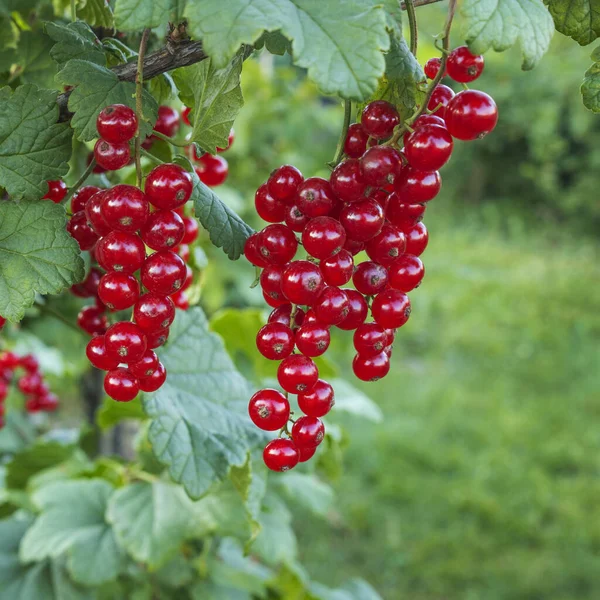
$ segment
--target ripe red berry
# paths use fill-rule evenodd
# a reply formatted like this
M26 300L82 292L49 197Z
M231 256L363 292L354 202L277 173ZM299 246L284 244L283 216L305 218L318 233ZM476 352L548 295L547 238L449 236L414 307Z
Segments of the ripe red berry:
M386 213L386 217L390 223L403 230L406 227L410 227L422 219L427 206L423 203L408 204L403 201L401 195L394 191L389 197L389 201Z
M277 301L284 299L281 284L284 267L277 265L269 265L262 270L260 277L260 284L262 289L265 294Z
M371 308L372 315L376 322L382 327L388 329L392 329L399 328L407 322L411 311L411 306L408 296L403 292L393 289L387 289L376 296L373 301Z
M311 459L315 454L318 447L314 446L315 447L310 447L298 448L299 458L299 462L305 462Z
M101 238L96 247L96 257L100 266L109 271L117 271L130 274L140 269L146 256L144 244L138 235L132 233L128 233L117 231L113 231Z
M113 171L118 170L127 165L131 159L129 142L114 144L99 138L94 147L94 156L98 165L108 171Z
M283 297L278 297L274 295L270 295L263 291L263 297L265 301L270 307L275 308L288 304L288 300Z
M95 194L86 202L85 211L88 223L98 236L105 236L112 230L110 228L102 216L101 209L104 199L105 190L101 190Z
M140 189L131 185L121 184L115 186L104 193L103 201L101 207L101 213L104 220L111 229L120 231L131 232L135 232L143 227L149 215L149 206L147 198Z
M276 390L267 388L260 390L254 394L250 400L248 409L250 417L254 424L261 429L267 431L274 431L280 429L285 426L289 418L290 412L290 406L286 397L280 392Z
M173 294L179 290L183 285L186 277L186 269L185 262L175 253L171 251L160 251L153 254L146 258L142 266L141 273L141 278L142 284L148 291L158 295L164 296Z
M340 222L330 217L322 216L310 220L304 229L302 236L302 241L305 251L310 255L319 259L327 259L336 254L343 248L346 238L346 233Z
M158 107L158 117L154 126L154 130L168 137L173 137L178 131L180 124L179 113L171 107L163 105Z
M111 310L115 311L127 309L134 305L138 298L140 291L139 284L136 278L130 275L120 272L111 272L104 275L100 282L98 290L98 295L103 304Z
M428 243L428 233L424 223L419 222L414 225L403 230L406 237L406 254L410 254L416 256L420 256L426 248Z
M334 255L321 261L320 267L325 283L331 286L339 286L344 285L351 279L354 268L354 261L351 253L346 250L342 249Z
M74 213L84 210L87 203L90 198L98 192L102 190L95 186L84 186L77 191L73 196L71 200L71 212Z
M119 402L128 402L134 399L137 395L139 391L139 384L137 379L132 375L128 369L120 367L107 372L104 381L104 389L108 396Z
M376 323L362 323L356 330L354 334L353 341L356 352L364 357L372 357L382 352L389 345L388 336L385 329Z
M317 319L322 323L328 326L334 325L343 321L349 313L349 302L345 291L335 286L329 286L323 290L313 308Z
M294 233L289 227L279 224L273 224L264 228L260 233L257 239L257 245L260 255L267 264L283 265L291 261L296 254L298 243Z
M227 178L229 169L227 160L219 155L204 154L198 162L198 166L195 169L196 174L205 185L212 187L218 186L224 183Z
M413 126L413 130L419 129L428 125L436 125L441 127L446 128L445 121L439 116L432 114L425 114L418 117L418 119L414 122ZM407 131L403 137L404 144L406 144L411 135L411 132Z
M92 338L86 348L86 355L91 364L96 368L107 371L116 369L121 361L108 356L105 345L105 339L104 335L99 335Z
M133 314L136 324L145 332L153 332L167 328L171 325L175 317L175 308L172 301L169 297L149 293L140 297L135 305Z
M270 360L280 360L290 355L294 348L294 334L289 326L284 325L280 323L268 323L259 330L256 339L257 348L264 357Z
M352 365L353 370L356 377L363 381L372 382L376 381L384 377L389 373L390 367L389 357L386 352L382 352L372 357L366 357L359 354L355 356Z
M99 137L111 143L120 143L127 142L133 138L137 131L138 124L135 112L128 106L121 104L116 104L105 107L99 114L96 121L96 125Z
M143 331L135 324L128 321L114 323L107 331L105 337L105 345L108 356L123 363L135 363L141 360L147 349L147 340Z
M307 447L313 447L317 446L323 441L325 433L325 429L323 424L318 417L304 416L297 419L292 428L292 440L298 448Z
M189 116L191 112L192 109L189 107L184 107L182 111L181 112L181 119L186 125L191 126L191 124Z
M171 298L174 304L178 309L186 311L190 308L190 302L188 294L182 289L177 292L171 296Z
M308 416L317 417L322 417L329 413L335 402L334 391L332 386L320 378L309 392L298 395L298 403L300 410Z
M441 179L438 171L430 172L422 171L409 167L404 170L401 177L396 183L396 191L404 203L413 204L427 202L436 197L441 188Z
M67 193L68 189L65 183L61 180L47 181L48 187L48 191L42 199L49 199L55 203L60 203L65 197Z
M350 158L343 161L336 166L330 177L330 183L333 190L339 199L345 202L354 202L364 198L367 187L366 181L361 170L361 163L358 159Z
M302 173L297 168L292 165L283 165L272 172L266 185L269 193L275 200L288 204L294 200L298 188L304 180Z
M303 393L309 391L316 383L318 379L318 368L311 358L298 354L292 354L284 359L280 364L278 368L277 375L279 383L284 390L293 394Z
M493 99L486 93L476 90L465 90L458 93L446 107L445 119L448 130L452 136L458 139L468 141L482 138L494 129L498 120L498 109Z
M366 200L358 202L345 206L340 215L340 221L345 230L348 237L355 241L361 242L365 242L376 236L382 229L385 219L384 213L382 208L378 203L373 200Z
M349 126L344 145L344 153L350 158L359 158L366 151L369 135L364 130L360 123L354 123Z
M313 357L321 356L329 348L330 342L330 331L326 326L319 323L306 323L296 331L295 342L298 349L304 356Z
M484 57L481 55L473 55L469 50L467 46L462 46L454 49L447 58L447 68L448 74L451 78L460 83L468 83L473 81L479 77L483 71L484 67Z
M184 205L190 199L193 189L193 180L191 174L186 171L177 164L168 163L157 166L151 171L146 179L144 190L148 200L151 204L157 208L174 210Z
M307 179L298 187L296 196L294 201L302 213L310 218L328 215L336 203L336 196L329 182L323 178L317 177L312 177Z
M267 467L271 470L278 472L284 472L293 468L298 464L300 457L299 451L291 440L282 438L277 438L267 444L263 452L263 459Z
M404 151L411 167L424 171L436 171L446 164L451 155L453 147L453 142L452 137L446 128L436 125L428 125L417 129L408 138Z
M20 366L30 373L39 372L39 363L35 356L31 354L28 354L21 357L19 361Z
M138 380L140 390L148 393L156 391L165 383L167 376L166 370L163 364L159 362L155 370L148 376Z
M371 261L365 261L357 266L353 275L353 284L359 292L365 295L373 295L378 293L386 287L388 279L388 274L386 268L379 264Z
M310 218L305 215L300 210L296 204L290 206L286 206L286 212L284 220L286 225L292 229L293 231L301 233L308 222L309 222Z
M250 236L247 239L244 246L244 255L250 263L258 267L263 268L267 266L268 264L261 254L259 247L260 233L255 233Z
M400 256L405 252L406 246L406 238L404 233L393 224L385 223L380 233L366 244L366 250L367 254L371 260L384 266L390 265Z
M420 285L425 272L423 262L417 257L406 253L391 264L388 270L389 274L389 285L393 288L406 293L411 291Z
M198 222L195 218L191 217L183 217L184 227L185 229L183 238L182 243L187 244L192 244L198 238L199 232L199 226Z
M279 223L285 220L288 210L288 206L283 202L275 199L269 193L266 184L262 184L258 189L255 195L255 208L259 216L264 220L270 223Z
M78 315L77 322L78 326L84 331L91 335L104 334L108 326L108 321L103 309L96 306L87 306L82 308Z
M312 306L317 300L325 286L322 274L318 266L309 261L302 260L291 262L284 270L281 284L282 292L289 302L296 304Z
M445 116L445 108L450 101L455 95L452 89L442 84L438 84L434 90L427 105L427 110L434 112L435 115L444 118Z
M351 256L355 256L359 253L363 251L365 247L365 243L354 240L350 238L347 238L344 247L345 250L349 252Z
M384 139L391 136L395 127L399 124L400 120L398 112L394 106L386 101L378 100L368 104L363 110L361 118L361 124L364 131L370 136L378 140Z
M301 326L304 322L305 314L301 308L296 307L296 313L295 311L293 326L291 323L291 319L292 305L288 303L277 308L272 311L268 318L268 323L280 323L287 326L296 328Z
M20 391L24 394L38 394L39 388L42 383L42 379L39 373L35 373L22 375L18 381L18 387Z
M217 147L217 152L219 153L227 151L232 145L234 141L235 137L235 132L233 128L231 128L229 133L228 136L227 146L225 148Z
M379 187L391 184L400 176L402 169L402 159L400 153L395 149L390 146L373 146L366 151L360 160L361 169L364 177L364 181L370 185Z
M151 376L158 366L159 362L157 355L153 350L146 350L146 351L140 360L136 362L131 362L128 366L131 373L138 378L143 378Z
M441 66L441 60L438 56L430 59L425 63L424 68L425 75L430 79L434 79L437 75ZM447 71L445 70L442 77L446 75Z
M163 345L167 342L169 335L170 331L168 327L168 328L151 331L146 332L147 342L147 348L154 349Z
M68 232L78 243L81 250L89 250L94 247L98 240L98 236L89 225L85 211L81 211L76 213L70 218L66 228Z
M180 244L184 238L185 230L185 225L183 219L175 212L171 210L159 210L151 213L144 227L141 232L141 238L145 244L154 250L169 250Z
M344 292L345 292L349 302L349 311L344 320L337 324L338 328L346 331L355 329L365 321L368 313L368 306L365 299L361 293L353 289L349 289L344 288Z

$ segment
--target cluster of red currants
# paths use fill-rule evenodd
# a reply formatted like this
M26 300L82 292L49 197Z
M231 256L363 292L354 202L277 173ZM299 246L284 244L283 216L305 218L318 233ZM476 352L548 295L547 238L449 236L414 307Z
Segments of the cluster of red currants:
M416 118L403 137L404 147L399 149L401 119L395 107L386 101L373 101L362 111L361 122L350 125L344 146L345 159L336 166L328 180L317 177L306 178L291 164L277 168L255 194L255 205L258 215L270 224L247 240L244 256L261 271L259 279L265 301L274 309L257 336L257 348L265 358L280 361L276 377L285 394L271 388L258 391L249 402L250 418L260 429L282 433L267 445L262 456L271 470L285 471L312 457L325 432L320 418L328 413L335 401L332 386L320 378L314 359L329 348L331 326L352 332L356 354L352 366L357 378L372 382L388 375L395 332L407 322L412 308L407 294L420 285L425 269L419 257L428 245L428 234L422 219L427 205L441 190L439 170L449 160L453 147L453 137L463 140L481 138L496 126L497 110L492 98L481 92L466 90L455 95L449 87L439 84L431 94L426 113ZM448 72L457 81L473 81L483 70L483 57L470 55L466 48L458 48L448 57ZM287 394L297 394L299 408L303 413L288 430L291 412ZM299 243L307 256L296 260ZM428 63L428 76L434 77L432 65ZM366 322L370 311L373 321Z
M8 395L10 387L16 372L20 371L16 384L18 388L25 397L25 408L28 413L49 412L55 411L58 406L58 397L50 391L39 369L39 363L33 355L29 354L20 357L12 352L0 352L0 429L4 426L5 412L5 401Z

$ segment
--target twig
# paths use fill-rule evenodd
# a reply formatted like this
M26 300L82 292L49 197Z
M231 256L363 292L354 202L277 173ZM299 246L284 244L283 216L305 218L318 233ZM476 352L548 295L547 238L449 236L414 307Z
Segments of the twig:
M404 4L407 14L409 23L410 37L410 50L413 55L416 56L418 43L418 34L417 21L415 9L415 5L414 0L405 0Z
M424 6L442 1L443 0L414 0L413 4L416 7ZM406 10L406 6L404 1L401 4L401 8L402 10Z
M336 152L333 160L330 164L330 166L335 167L340 161L343 155L345 141L347 136L348 130L350 124L352 109L352 103L348 100L344 100L344 117L342 129L336 150Z
M93 170L96 165L96 161L94 157L80 177L76 183L69 189L67 194L61 203L64 205L68 205L69 202L77 190L82 186L93 171Z
M141 153L141 136L140 129L143 119L143 107L142 102L143 98L144 64L144 59L151 28L146 28L143 32L140 45L137 64L136 81L136 113L138 124L138 130L135 139L135 156L137 185L141 188L142 182Z

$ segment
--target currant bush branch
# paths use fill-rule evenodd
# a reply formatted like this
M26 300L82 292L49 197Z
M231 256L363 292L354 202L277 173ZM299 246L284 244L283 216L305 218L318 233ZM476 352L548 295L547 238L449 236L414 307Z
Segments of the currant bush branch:
M413 55L416 56L418 44L418 34L417 21L415 9L415 5L414 0L405 0L404 4L404 8L407 13L409 23L410 35L410 50Z
M138 130L135 137L135 157L137 184L141 188L142 180L141 155L141 135L139 125L143 119L143 92L144 70L144 59L151 28L146 28L143 32L140 45L137 64L136 81L136 113L138 124Z

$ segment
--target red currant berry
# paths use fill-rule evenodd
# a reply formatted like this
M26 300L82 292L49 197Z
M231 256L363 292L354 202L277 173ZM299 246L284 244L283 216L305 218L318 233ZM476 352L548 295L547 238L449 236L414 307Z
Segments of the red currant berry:
M436 115L432 114L424 114L419 117L413 124L413 130L417 130L428 125L433 125L440 126L446 129L446 125L444 119ZM411 132L407 131L403 137L404 144L406 144L411 135Z
M140 288L137 279L131 275L118 272L111 272L104 275L101 280L98 290L98 295L103 304L112 311L124 310L134 305L139 297Z
M410 204L415 204L427 202L431 200L437 196L441 188L441 178L437 171L431 172L421 171L408 167L404 171L402 176L396 184L396 190L403 203Z
M290 415L290 406L286 397L280 392L276 390L267 388L260 390L253 395L249 403L249 415L254 424L261 429L267 431L274 431L280 429L286 425Z
M49 199L55 203L60 203L65 197L67 193L68 189L65 183L61 180L47 181L48 187L48 191L42 199Z
M257 335L256 342L259 352L266 358L270 360L280 360L290 355L294 348L294 334L289 326L284 325L280 323L269 323L261 328Z
M227 178L229 169L227 160L221 156L217 155L204 154L198 162L198 166L194 168L196 173L204 185L212 187L218 186L224 183Z
M282 292L289 302L295 304L312 306L317 300L325 286L319 266L309 261L304 260L301 260L290 263L284 270L281 284Z
M416 130L409 136L405 149L405 154L411 166L416 169L429 172L439 170L449 159L451 155L453 147L453 142L452 137L446 128L435 125L429 125Z
M89 199L97 193L101 191L101 189L97 187L93 186L84 186L77 191L72 198L71 203L71 212L74 213L84 210L87 203Z
M392 183L400 176L402 169L402 159L400 153L390 146L373 146L366 151L360 160L361 167L364 179L369 185L376 186L385 186Z
M379 264L371 261L365 261L357 266L353 275L353 284L359 292L365 295L373 295L378 293L386 287L388 280L388 274L386 268Z
M434 79L437 75L441 66L441 60L438 56L430 59L425 63L424 68L425 75L430 79ZM441 77L446 76L447 72L446 69Z
M264 220L270 223L279 223L285 220L288 210L288 206L284 203L282 201L276 200L269 194L266 184L262 184L258 189L255 195L255 208L259 216Z
M132 233L128 233L117 231L112 231L98 242L96 249L96 257L100 265L107 271L117 271L130 274L140 269L146 256L144 244L138 235Z
M181 243L187 244L191 244L195 242L198 237L199 233L199 226L198 222L195 218L191 217L183 217L183 219L185 230L183 239Z
M296 232L301 233L304 229L310 218L303 214L300 210L296 204L291 206L286 206L286 212L284 220L286 225Z
M320 267L325 283L331 286L339 286L344 285L351 279L354 268L354 261L351 253L346 250L342 250L328 258L321 261Z
M91 364L96 368L107 371L116 369L121 361L108 356L105 345L105 339L103 335L98 335L90 340L86 348L86 355Z
M310 392L298 395L298 403L300 410L308 416L315 417L322 417L329 413L335 402L334 391L332 386L320 378Z
M139 387L141 391L148 393L156 391L165 383L167 376L166 370L163 364L159 362L155 370L149 376L139 379Z
M309 391L316 383L318 379L318 368L311 358L298 354L292 354L284 359L280 364L278 368L277 375L279 383L284 390L293 394L303 393Z
M347 202L354 202L364 198L366 190L366 183L361 170L361 163L356 159L350 158L338 164L332 173L330 179L330 183L333 190L340 200Z
M260 252L259 247L260 233L255 233L250 236L247 239L244 246L244 254L247 260L252 264L260 268L264 268L268 265L267 261L263 258Z
M131 157L130 152L130 147L128 142L116 144L111 143L100 138L96 143L94 149L94 156L98 165L108 171L113 171L118 170L125 166L129 163Z
M498 120L498 110L494 101L489 95L477 90L465 90L458 93L447 106L446 110L445 119L448 130L452 136L458 139L468 141L482 138L494 129Z
M180 244L184 238L185 230L184 220L175 212L171 210L159 210L150 214L149 218L141 232L141 238L145 245L156 251L172 249Z
M411 291L420 285L424 275L424 266L421 260L416 256L405 254L396 260L389 268L389 282L391 287L398 290L406 293Z
M35 356L31 354L28 354L21 357L19 361L20 366L30 373L34 373L39 371L39 363Z
M184 107L182 111L181 112L181 119L186 125L191 126L191 122L189 116L191 112L192 109L189 107Z
M384 139L391 136L395 127L399 124L400 120L398 112L394 106L386 101L378 100L368 104L363 110L361 118L361 124L364 131L370 136L378 140Z
M261 231L257 240L258 251L267 264L283 265L291 261L296 254L298 243L294 233L290 228L284 225L277 224L273 224L266 227Z
M193 180L191 174L178 165L169 163L160 165L156 167L151 171L146 179L144 190L147 198L150 203L157 208L166 210L169 209L173 210L182 206L188 201L191 196L193 189Z
M135 136L138 126L137 118L135 112L128 106L121 104L114 104L103 109L99 114L96 121L96 125L99 137L111 143L117 144L127 142Z
M346 239L346 233L340 222L330 217L324 216L311 219L305 228L302 234L302 241L305 251L310 255L318 259L327 259L336 254L342 249Z
M124 184L120 184L105 192L103 202L101 206L101 213L104 220L111 229L121 231L130 232L134 232L142 228L148 219L149 213L149 206L148 201L143 192L138 188L134 186Z
M263 452L263 459L265 464L270 470L278 472L284 472L294 468L298 464L300 457L299 451L291 440L282 438L277 438L267 444Z
M52 412L58 409L59 403L58 397L52 393L46 393L39 396L38 401L41 410L45 412Z
M183 286L186 276L186 269L185 262L175 253L171 251L161 251L153 254L146 258L141 270L141 277L142 285L150 292L159 295L170 295L175 293Z
M367 148L367 144L369 136L364 130L360 123L354 123L349 126L344 145L344 153L351 158L360 158Z
M139 361L134 363L129 364L128 368L133 375L138 378L145 378L151 376L158 366L159 362L158 358L155 352L151 350L147 350Z
M262 270L260 277L260 284L264 293L275 300L280 301L283 297L283 292L282 294L281 284L284 267L276 265L269 265Z
M181 244L181 245L174 249L179 256L186 262L188 262L190 258L190 251L189 246L185 244Z
M406 237L406 254L410 254L416 256L420 256L426 248L428 243L428 232L425 226L422 222L419 222L414 225L403 230Z
M292 439L298 448L311 447L316 447L323 441L325 433L325 429L323 424L318 417L304 416L299 418L294 424L292 428Z
M318 447L314 446L315 447L310 447L298 448L299 458L299 462L305 462L311 459L315 454Z
M345 292L349 303L349 311L344 320L337 324L338 328L347 331L355 329L365 321L368 313L368 306L365 299L361 293L353 289L346 289L342 290Z
M371 260L384 266L390 265L400 256L405 252L406 246L406 238L404 233L393 224L385 223L380 233L366 244L366 250L367 254Z
M385 219L382 207L376 202L372 200L366 200L359 202L350 204L343 209L340 215L340 221L346 232L348 237L355 241L361 242L365 242L376 236L382 229Z
M467 46L462 46L454 49L447 58L447 67L448 75L454 80L460 83L468 83L473 81L479 77L483 71L484 67L484 57L481 55L473 55L469 50Z
M304 356L313 357L320 356L326 352L330 344L330 331L326 326L319 323L308 323L299 328L296 332L295 341L297 348Z
M295 197L299 187L304 180L302 173L295 167L291 165L283 165L272 172L266 185L269 193L275 200L287 204L291 203Z
M94 247L99 237L89 225L86 216L85 211L80 211L72 216L67 224L66 228L68 232L77 242L82 251L89 250Z
M190 308L190 303L188 295L183 289L170 296L174 304L178 309L186 311Z
M382 327L388 329L392 329L399 328L407 322L411 311L411 306L408 296L403 292L393 289L388 289L377 295L374 299L371 308L372 315L376 322Z
M263 297L265 301L269 306L273 308L277 308L287 304L290 302L286 298L282 297L281 298L272 296L268 294L263 291Z
M107 372L104 381L104 389L108 396L119 402L128 402L134 399L137 395L139 391L139 381L132 375L128 369L120 367Z
M329 286L322 292L314 306L314 311L317 318L320 322L328 326L334 325L339 323L345 319L349 312L349 302L345 291L335 286Z
M37 396L41 383L42 385L42 380L41 376L37 373L23 375L18 381L18 387L20 391L24 394L36 394Z
M364 357L372 357L382 352L389 345L388 336L385 329L375 323L362 323L356 330L354 334L353 341L356 352Z
M317 177L312 177L305 180L298 188L295 200L296 204L301 212L305 215L311 218L328 215L333 208L336 202L336 196L329 182L323 178Z
M225 148L217 147L217 152L219 153L227 151L232 145L234 141L235 137L235 133L233 128L231 128L229 133L228 136L227 146Z
M355 256L361 252L365 250L365 243L354 240L348 237L344 246L344 250L348 251L352 255L350 256Z
M179 129L180 123L179 113L174 109L168 106L163 105L158 107L158 117L154 126L154 130L168 137L173 137Z
M147 342L147 347L150 349L154 349L159 347L163 345L167 342L170 331L168 327L164 329L156 330L154 331L146 332Z
M101 209L104 199L105 190L101 190L92 196L87 202L85 208L85 212L88 223L98 236L104 236L111 232L111 229L102 216Z
M108 325L108 321L103 309L96 306L87 306L82 308L77 317L77 324L81 329L91 335L103 334L106 332Z
M373 382L383 378L389 373L390 367L390 362L389 357L386 352L382 352L372 357L366 357L359 354L355 356L352 365L353 371L357 378L363 381L369 382Z
M117 322L108 329L105 336L105 345L108 356L123 363L135 363L141 360L147 349L147 339L145 335L138 325L127 321Z
M445 118L445 108L454 96L454 91L449 87L439 83L434 90L427 105L427 109L433 112L437 117Z
M133 314L136 324L145 332L153 332L167 328L171 325L175 317L175 308L170 298L168 297L151 294L146 294L140 297L134 308Z
M305 314L303 310L297 307L295 312L293 325L291 322L292 305L288 303L279 307L274 309L269 316L268 323L280 323L287 326L296 328L301 326L304 322Z

